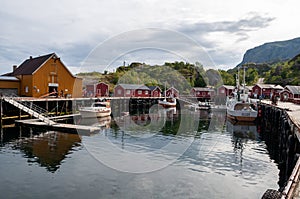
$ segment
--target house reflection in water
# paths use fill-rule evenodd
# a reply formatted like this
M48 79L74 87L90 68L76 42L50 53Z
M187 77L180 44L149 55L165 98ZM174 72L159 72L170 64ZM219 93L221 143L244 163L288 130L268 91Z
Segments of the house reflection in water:
M40 135L36 137L27 139L22 141L20 146L21 151L25 152L25 157L27 157L29 163L38 163L41 167L46 167L49 172L55 172L60 166L62 162L66 157L69 154L81 145L81 140L78 134L63 133L55 131L50 131Z

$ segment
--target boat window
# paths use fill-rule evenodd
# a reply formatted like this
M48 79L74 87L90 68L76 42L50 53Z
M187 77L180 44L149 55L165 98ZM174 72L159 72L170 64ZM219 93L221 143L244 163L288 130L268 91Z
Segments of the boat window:
M251 109L250 108L249 104L236 104L234 108L236 110L240 110L245 109L243 110L247 109Z
M100 103L96 103L95 102L94 107L106 107L106 104Z

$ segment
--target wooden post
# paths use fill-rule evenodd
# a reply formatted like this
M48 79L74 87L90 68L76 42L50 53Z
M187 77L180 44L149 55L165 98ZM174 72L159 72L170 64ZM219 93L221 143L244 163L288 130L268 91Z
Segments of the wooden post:
M58 100L56 100L56 117L58 114Z
M72 114L75 114L76 112L77 107L77 103L75 102L77 102L75 98L72 102Z
M68 100L66 100L66 106L65 111L67 115L68 113Z
M3 115L3 102L2 104L3 100L1 96L0 103L0 115L1 113L0 118L0 127L2 131L3 121L2 117Z
M30 109L32 109L33 103L33 101L30 101ZM32 114L30 118L32 119Z

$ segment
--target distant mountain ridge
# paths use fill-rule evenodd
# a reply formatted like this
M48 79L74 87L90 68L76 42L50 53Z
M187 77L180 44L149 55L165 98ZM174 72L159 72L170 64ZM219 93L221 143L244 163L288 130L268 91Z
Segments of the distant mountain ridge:
M239 66L246 63L267 63L269 64L281 61L285 61L291 59L297 55L300 54L300 37L289 40L283 41L270 42L253 48L246 51L244 55L243 59Z

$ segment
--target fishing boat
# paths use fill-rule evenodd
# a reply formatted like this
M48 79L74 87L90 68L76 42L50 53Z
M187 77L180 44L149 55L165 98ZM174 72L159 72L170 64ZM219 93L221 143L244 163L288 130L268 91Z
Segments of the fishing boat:
M255 105L250 102L250 99L245 86L245 66L244 68L244 76L243 89L240 89L239 80L239 73L237 76L237 88L236 92L232 93L235 95L232 97L227 99L226 105L227 109L227 117L235 121L246 122L252 122L256 120L257 116L257 110L255 110Z
M83 107L79 108L79 111L82 118L94 118L110 116L111 112L110 102L105 100L102 100L95 102L89 107Z
M231 99L233 100L229 100L227 104L227 117L233 120L237 121L252 122L256 120L257 116L257 110L254 109L252 104L248 102L240 101L239 101L235 99Z

